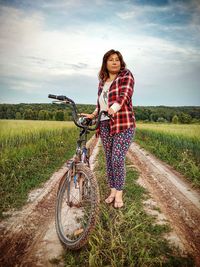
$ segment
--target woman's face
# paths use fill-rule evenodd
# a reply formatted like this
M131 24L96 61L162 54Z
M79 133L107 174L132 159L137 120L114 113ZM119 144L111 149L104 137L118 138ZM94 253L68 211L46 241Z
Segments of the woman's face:
M107 69L109 73L115 74L119 72L121 67L120 59L119 58L117 54L113 54L111 55L110 55L107 61Z

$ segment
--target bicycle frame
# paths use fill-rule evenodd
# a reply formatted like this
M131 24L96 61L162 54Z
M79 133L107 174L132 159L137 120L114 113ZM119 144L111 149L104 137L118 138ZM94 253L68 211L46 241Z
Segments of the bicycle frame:
M89 159L87 155L87 151L88 149L86 148L87 138L88 133L87 129L82 129L80 132L79 139L77 141L76 156L76 160L74 161L78 162L82 162L88 164L89 167Z
M89 157L88 149L86 146L88 133L97 129L99 125L101 114L104 113L108 116L107 112L103 111L98 115L98 119L95 127L90 127L94 121L85 117L78 116L76 105L73 101L65 96L48 95L51 98L57 99L59 103L69 104L72 109L73 120L76 126L80 128L80 132L74 157L70 160L67 161L67 168L63 176L60 181L57 193L55 219L56 231L61 242L67 247L71 249L78 249L86 244L89 235L94 227L97 220L100 198L98 184L93 173L89 167Z
M71 177L74 177L75 172L76 168L76 164L81 163L81 162L85 164L89 167L89 161L88 148L86 148L87 138L89 131L93 131L97 129L99 125L100 121L101 115L104 114L108 116L108 113L105 111L101 111L99 114L95 127L90 127L93 123L91 119L87 119L86 117L78 117L78 113L76 105L73 100L70 99L65 96L61 96L53 95L50 94L48 97L50 98L57 99L56 101L53 101L53 103L57 104L65 104L70 106L72 110L72 114L73 120L76 126L80 128L80 131L79 138L77 141L76 153L75 153L74 157L66 162L68 169L69 170L67 175L71 175ZM65 175L61 178L58 190L67 178Z

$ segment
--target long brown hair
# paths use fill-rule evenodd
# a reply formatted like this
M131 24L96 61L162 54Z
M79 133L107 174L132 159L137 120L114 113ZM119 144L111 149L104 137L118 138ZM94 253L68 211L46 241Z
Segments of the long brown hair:
M101 80L106 81L106 80L109 76L109 74L107 68L107 61L109 57L113 54L117 54L119 58L121 65L120 63L121 67L120 70L124 69L126 67L126 63L125 63L121 54L119 51L112 49L110 50L104 54L101 68L99 74L99 80Z

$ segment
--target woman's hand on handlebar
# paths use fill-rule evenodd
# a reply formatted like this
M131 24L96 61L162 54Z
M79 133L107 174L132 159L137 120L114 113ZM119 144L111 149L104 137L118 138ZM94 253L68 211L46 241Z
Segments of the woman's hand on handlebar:
M95 115L94 117L94 114L82 113L78 114L81 116L85 116L85 117L90 119L94 119Z

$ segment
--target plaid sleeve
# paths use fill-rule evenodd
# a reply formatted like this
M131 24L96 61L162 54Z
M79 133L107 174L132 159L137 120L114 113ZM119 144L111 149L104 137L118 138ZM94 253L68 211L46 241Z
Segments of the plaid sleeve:
M121 80L119 84L119 95L116 101L120 106L123 106L124 103L128 104L131 100L132 94L133 96L134 81L133 74L132 76L131 72L127 71L121 78Z

